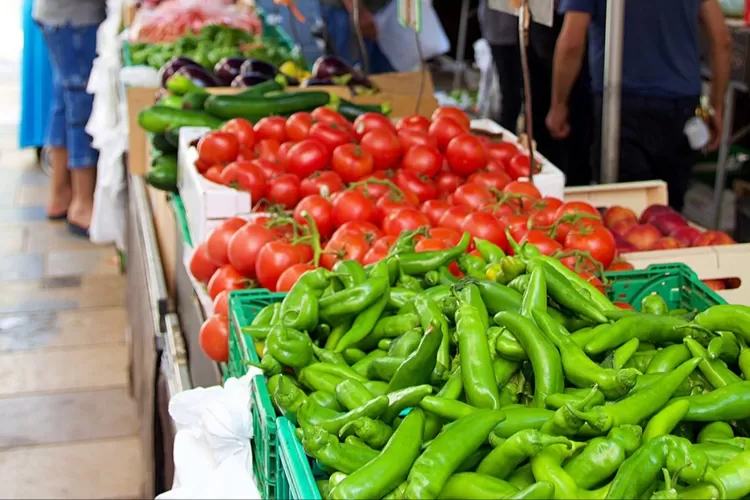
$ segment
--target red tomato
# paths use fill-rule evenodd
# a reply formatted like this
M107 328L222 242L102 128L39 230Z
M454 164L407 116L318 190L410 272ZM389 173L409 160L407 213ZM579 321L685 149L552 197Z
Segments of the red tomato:
M261 287L268 289L270 291L276 291L276 283L283 272L290 267L296 264L303 263L303 256L299 249L286 241L276 240L267 243L262 247L257 256L255 273Z
M585 279L598 290L603 294L605 294L605 288L600 278L599 278L590 272L583 271L578 274Z
M530 174L530 160L529 156L523 153L519 153L512 158L509 163L507 169L508 173L515 179L524 178L528 178ZM539 167L537 164L535 174L539 172Z
M420 211L426 215L432 225L437 225L440 218L444 213L450 206L447 202L440 200L433 199L427 201L421 205Z
M310 131L309 138L314 139L326 147L330 155L338 146L352 142L354 139L353 135L349 130L338 125L319 122L313 125Z
M634 266L626 260L615 258L606 271L629 271L634 269Z
M207 169L204 175L206 179L217 184L223 184L222 175L223 167L216 165Z
M360 192L347 190L336 193L332 198L332 218L334 226L338 227L342 226L345 222L359 220L357 221L370 222L375 220L376 211L373 202Z
M360 144L363 149L371 153L374 161L374 168L377 170L384 170L396 165L402 154L402 147L396 134L386 129L375 129L366 133L362 138Z
M354 260L362 263L366 254L370 247L366 239L362 236L353 234L349 234L333 239L331 239L326 246L320 260L320 265L325 268L330 270L338 260Z
M228 308L229 290L223 290L218 294L214 300L212 305L214 314L225 317L228 317Z
M227 252L227 246L231 238L239 229L245 225L247 221L243 219L235 217L226 220L212 230L207 239L207 246L208 254L212 261L218 266L222 266L229 263Z
M430 136L436 139L438 148L442 151L446 151L447 148L452 139L469 131L468 127L463 126L458 122L452 118L448 117L442 117L432 121L428 132Z
M223 132L210 132L199 140L197 147L199 158L204 162L213 165L217 164L222 165L229 163L235 160L239 152L239 142L237 138L233 133Z
M448 249L449 247L443 240L437 239L425 238L416 243L415 248L415 252L434 251Z
M405 192L414 194L418 199L419 203L423 203L429 200L437 198L439 193L436 185L430 181L429 177L418 174L412 171L402 169L398 171L395 178L395 182L398 187Z
M354 220L342 224L334 233L331 239L338 239L350 235L362 236L367 241L374 241L383 237L383 233L378 227L371 223L364 221Z
M512 237L515 241L519 242L526 236L529 231L528 222L528 216L524 215L517 215L513 214L502 217L501 221L505 223Z
M333 152L332 167L334 172L338 173L344 182L350 183L358 180L371 173L374 167L374 160L372 155L365 149L356 144L345 144L337 147Z
M461 228L462 232L468 232L472 237L477 238L485 239L493 243L507 251L509 246L505 232L505 226L489 213L483 212L473 212L466 217L463 222Z
M257 223L248 223L235 232L229 241L227 249L227 253L229 262L239 273L249 278L255 278L255 266L258 254L260 250L266 243L279 239L278 234L262 225Z
M507 170L504 164L490 158L488 158L485 168L486 171L491 173L500 172L507 174Z
M423 132L426 134L430 124L430 120L424 116L418 115L410 115L400 119L397 123L396 128L400 131L405 129L418 131Z
M562 245L554 239L549 236L543 231L534 229L529 231L520 241L522 243L527 242L535 246L542 254L550 256L563 249Z
M342 181L339 175L332 171L317 171L312 174L301 181L300 188L300 192L303 197L313 194L318 194L327 197L339 191L343 190L344 186Z
M462 231L462 223L467 216L472 213L472 209L466 205L455 205L457 206L452 206L443 213L438 223L439 227L448 228L458 231Z
M323 170L328 166L330 159L330 154L326 147L318 141L311 139L307 139L298 143L291 148L288 155L286 166L287 171L300 177L307 177L315 172Z
M438 175L436 183L439 191L441 195L449 195L454 193L460 186L464 184L465 179L462 177L450 172L444 172Z
M422 131L413 129L400 129L398 132L398 138L403 150L407 151L411 148L418 145L433 147L437 148L437 140L433 137Z
M428 230L430 238L434 239L438 239L443 241L450 246L453 247L457 246L460 241L462 235L459 231L445 227L434 227Z
M243 118L236 118L230 120L223 125L220 130L234 135L238 140L240 147L251 148L255 145L255 136L252 124L247 120Z
M600 219L601 217L599 211L594 207L586 202L576 201L570 201L562 204L557 210L555 214L555 218L558 219L568 214L588 214L593 215Z
M207 242L202 242L194 251L190 261L189 268L191 275L197 280L202 283L207 283L219 267L211 260L208 251Z
M317 269L312 264L300 263L292 266L285 270L280 276L276 284L276 292L288 292L296 283L301 275L308 271Z
M514 144L507 142L496 142L494 143L490 143L487 147L487 155L489 159L493 160L505 168L507 168L512 158L517 155L518 149Z
M386 234L397 237L404 231L415 230L421 227L429 226L429 221L426 216L414 208L406 208L389 213L385 218L383 224L383 229Z
M267 186L266 193L266 197L268 201L274 204L280 205L289 210L294 208L300 198L300 182L299 177L293 174L287 173L278 176Z
M205 173L212 165L203 160L202 161L200 158L195 161L195 167L198 172L202 174L206 174Z
M227 362L229 351L228 343L229 333L229 327L227 317L218 315L212 316L205 321L201 327L199 333L199 345L206 356L210 359L216 362Z
M453 195L453 200L455 204L461 205L465 205L474 209L478 209L486 204L495 202L495 198L488 188L485 187L478 184L466 183L457 188Z
M503 190L503 192L509 194L520 194L526 199L530 199L535 200L541 198L541 194L534 184L526 181L511 181Z
M312 118L317 122L329 124L334 124L341 128L348 130L352 130L352 125L347 119L337 112L327 107L318 107L311 114Z
M288 139L292 141L298 142L308 138L313 122L313 118L311 114L306 112L297 112L288 117L285 123L285 132Z
M414 208L414 205L406 198L395 193L388 193L378 199L375 205L376 209L376 221L378 224L382 224L384 219L389 213L400 210L404 208Z
M278 150L277 155L277 162L286 172L287 168L289 155L289 151L298 143L292 141L288 141L281 144Z
M327 238L333 233L333 227L331 219L332 209L330 202L325 198L317 194L313 194L307 196L300 201L294 210L294 218L299 224L306 225L307 221L304 215L306 213L310 215L314 221L320 234L323 238Z
M278 116L270 116L260 119L254 126L254 130L257 140L270 139L276 140L280 144L287 140L286 129L286 118Z
M284 173L284 168L279 164L275 162L264 159L257 159L251 161L255 166L259 168L263 175L267 185L272 179Z
M368 250L363 259L361 264L365 265L374 264L387 257L389 250L386 248L377 248L373 247Z
M467 180L467 182L477 184L500 191L512 180L509 175L502 171L488 172L480 172L482 171L471 174Z
M256 153L258 158L273 162L277 162L280 148L280 144L277 140L273 139L262 139L257 142L255 148Z
M470 118L467 113L458 107L450 106L441 106L433 112L431 119L433 122L443 117L448 117L454 120L468 130L470 125Z
M451 171L459 175L467 176L483 168L486 164L486 156L484 148L480 140L469 133L464 133L453 138L449 143L446 150L446 159L450 167Z
M396 129L389 118L379 113L367 112L357 117L354 122L354 131L357 138L360 139L369 131L377 129L384 129L394 134L396 133Z
M251 161L257 158L254 147L249 147L241 146L236 160L241 161Z
M406 151L402 161L402 167L407 170L427 176L435 176L440 170L443 164L443 157L437 148L421 145L415 145Z
M240 290L246 288L248 284L248 281L230 265L223 265L213 275L208 284L208 292L211 299L214 300L219 293L224 290Z
M605 269L610 266L615 257L616 245L614 237L610 231L602 226L597 226L593 227L572 228L565 238L565 246L566 250L575 250L588 251L594 259L601 263Z
M398 238L389 235L385 235L373 241L371 249L389 250Z
M250 195L251 199L251 203L255 203L263 197L266 185L265 178L263 171L256 165L255 161L237 161L228 165L225 169L233 168L236 169L235 178L236 182L240 189L247 191Z

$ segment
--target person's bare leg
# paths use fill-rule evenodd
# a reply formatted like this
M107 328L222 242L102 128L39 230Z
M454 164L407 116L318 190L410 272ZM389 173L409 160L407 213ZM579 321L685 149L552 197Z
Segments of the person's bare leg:
M72 197L72 191L70 171L68 170L67 157L68 156L67 149L63 147L49 147L49 156L52 173L51 180L51 190L46 210L48 217L59 217L64 215L68 212Z
M84 228L90 228L93 209L95 185L96 185L96 167L91 167L75 168L70 170L72 185L72 199L68 213L67 221L75 225Z

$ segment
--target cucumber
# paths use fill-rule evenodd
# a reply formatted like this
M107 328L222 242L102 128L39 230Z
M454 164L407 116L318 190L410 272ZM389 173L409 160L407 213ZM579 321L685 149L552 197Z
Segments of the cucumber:
M157 189L170 192L177 192L177 163L175 158L174 164L161 164L149 170L144 177L145 182Z
M153 148L162 153L176 153L177 147L171 144L171 142L167 139L166 134L155 134L152 136L151 143Z
M177 150L179 146L179 139L180 127L175 127L177 128L172 128L165 132L164 136L167 142L174 147L175 150Z
M217 129L222 125L223 121L202 111L175 109L167 107L157 106L152 106L141 111L138 116L138 122L141 127L149 132L157 134L163 133L172 128L178 128L184 126L207 127L213 129Z
M380 105L361 105L352 103L340 98L337 111L349 121L354 121L359 116L366 113L371 112L382 114L386 116L390 115L391 109L390 103L384 103Z
M205 101L211 95L204 91L193 91L185 94L182 98L183 103L182 105L182 109L203 110Z
M173 167L176 169L178 164L177 155L173 154L165 154L157 156L153 159L151 165L152 169L164 167Z
M284 85L275 80L269 80L250 87L236 95L245 96L261 96L271 92L284 90Z
M213 95L206 100L205 109L214 116L227 119L242 117L254 122L268 116L279 115L312 109L329 104L331 100L331 95L325 92L316 92L312 91L288 94L272 98L264 97L232 95Z
M169 95L159 100L157 104L160 106L173 108L176 109L182 109L184 105L183 98L179 96L173 95Z

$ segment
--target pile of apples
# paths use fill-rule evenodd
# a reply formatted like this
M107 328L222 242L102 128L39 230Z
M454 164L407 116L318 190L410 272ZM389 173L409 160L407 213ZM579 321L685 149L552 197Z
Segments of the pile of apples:
M711 230L703 231L689 224L683 216L668 206L655 204L646 208L639 218L631 209L620 206L613 206L606 209L603 214L603 219L605 224L615 237L617 248L620 253L656 250L663 250L684 248L735 244L734 240L724 232Z

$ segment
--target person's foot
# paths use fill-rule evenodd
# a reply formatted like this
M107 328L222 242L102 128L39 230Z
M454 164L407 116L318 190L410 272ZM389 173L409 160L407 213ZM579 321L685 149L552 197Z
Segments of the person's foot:
M85 235L87 236L91 221L93 210L95 185L96 183L96 170L92 167L78 168L71 170L71 177L73 189L73 197L68 211L67 220L69 228L76 234Z
M67 221L71 230L77 234L80 233L86 232L90 226L92 216L93 206L87 203L81 203L77 200L73 200L67 214ZM81 228L78 232L74 228Z
M71 204L72 195L72 191L69 185L52 190L49 200L46 207L46 214L49 219L54 220L60 220L66 218Z

